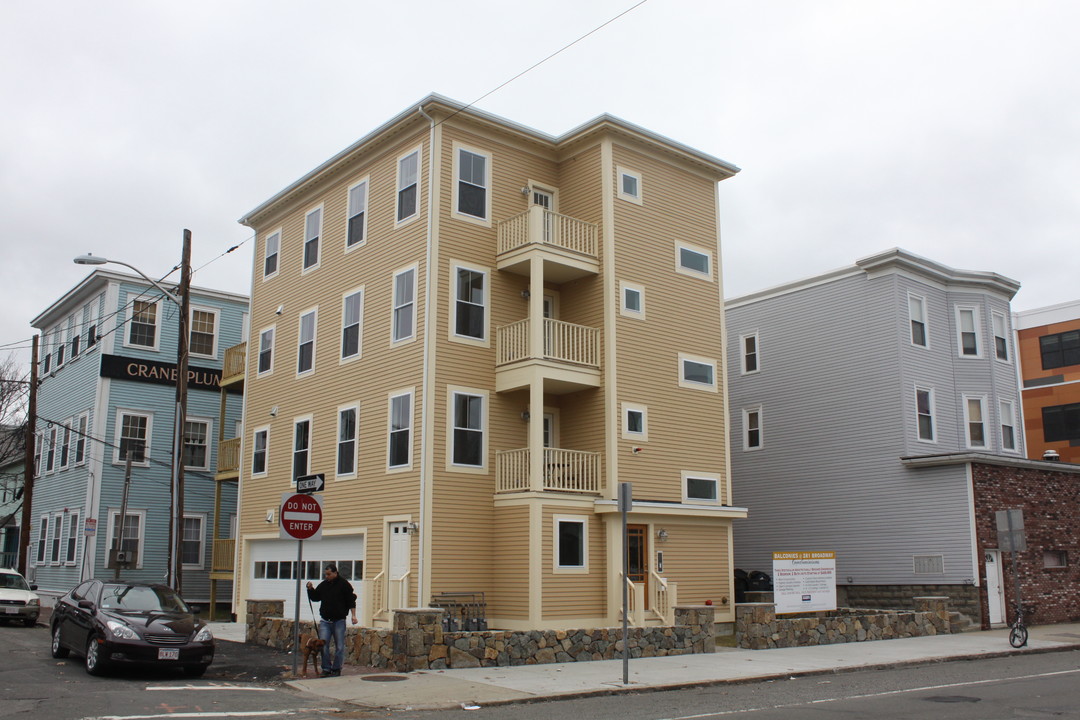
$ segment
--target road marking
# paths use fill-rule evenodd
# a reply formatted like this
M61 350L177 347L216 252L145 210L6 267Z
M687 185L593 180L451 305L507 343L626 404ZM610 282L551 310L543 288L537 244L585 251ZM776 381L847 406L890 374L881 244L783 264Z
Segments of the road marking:
M273 688L267 687L261 687L245 686L226 684L209 684L203 685L147 686L144 690L152 691L191 690L218 690L241 691L273 691Z
M158 720L162 718L193 718L246 717L262 717L299 715L306 713L337 713L341 710L337 708L317 708L313 707L270 711L217 711L174 713L142 715L122 715L87 717L81 720Z
M660 720L693 720L769 710L794 708L809 705L830 703L858 699L866 699L910 693L979 685L992 683L1018 681L1043 678L1071 674L1080 673L1080 669L1066 670L1020 676L972 681L920 687L874 693L828 698L793 703L723 711L716 711L707 713L656 719Z

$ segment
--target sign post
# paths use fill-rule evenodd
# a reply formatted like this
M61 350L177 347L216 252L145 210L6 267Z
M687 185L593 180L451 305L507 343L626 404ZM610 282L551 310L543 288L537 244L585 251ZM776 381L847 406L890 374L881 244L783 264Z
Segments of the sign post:
M1011 561L1014 577L1016 613L1020 613L1022 598L1017 558L1017 552L1026 550L1026 539L1022 509L1015 508L996 512L996 526L998 531L999 549L1004 550L1009 550L1011 554Z
M628 514L632 509L632 484L628 482L620 482L618 489L618 508L621 515L622 535L622 637L624 646L623 651L623 685L629 685L629 662L628 613L628 562L629 558L628 549Z
M279 513L280 522L279 537L298 540L296 569L294 573L296 582L295 587L293 649L293 677L298 673L300 597L302 579L304 575L303 566L303 540L321 540L322 520L322 495L286 492L282 496L282 501ZM322 479L321 474L304 478L317 478ZM314 488L315 484L311 482L310 487Z

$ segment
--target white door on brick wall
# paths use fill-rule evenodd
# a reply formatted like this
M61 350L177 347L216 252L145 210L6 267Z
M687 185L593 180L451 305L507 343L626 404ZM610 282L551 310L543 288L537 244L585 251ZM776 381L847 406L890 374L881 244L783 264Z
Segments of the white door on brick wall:
M303 564L300 574L296 572L297 540L263 540L250 542L248 571L250 580L248 597L255 599L285 600L284 617L293 619L295 610L296 574L301 576L301 622L311 621L312 614L304 586L308 579L317 585L322 579L322 569L325 563L332 562L336 564L342 577L350 581L358 598L357 607L360 608L361 580L363 573L364 535L324 536L321 541L304 541ZM320 610L316 602L313 606L316 619Z
M1001 553L997 550L986 550L984 554L984 558L986 581L986 589L988 605L988 618L991 625L1006 623L1005 612L1005 604L1003 580L1001 565Z

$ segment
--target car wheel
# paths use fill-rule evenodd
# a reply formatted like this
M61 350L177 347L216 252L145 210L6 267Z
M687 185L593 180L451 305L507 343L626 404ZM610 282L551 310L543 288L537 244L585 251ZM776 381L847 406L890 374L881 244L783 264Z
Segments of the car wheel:
M184 674L189 677L196 678L202 677L207 670L207 666L203 665L198 666L185 666L183 669Z
M96 636L92 636L88 642L85 655L85 668L88 674L95 676L99 676L104 674L106 669L106 660L101 656L102 646L98 641Z
M58 622L53 628L51 644L51 656L54 658L66 658L69 654L69 650L61 644L60 635L60 626Z

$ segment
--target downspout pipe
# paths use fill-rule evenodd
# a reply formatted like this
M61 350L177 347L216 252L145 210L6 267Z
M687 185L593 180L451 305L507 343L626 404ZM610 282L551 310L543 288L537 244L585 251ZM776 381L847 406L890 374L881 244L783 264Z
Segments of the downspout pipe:
M422 388L423 410L421 425L419 503L420 534L418 552L417 602L419 606L426 606L425 567L426 563L425 542L429 529L426 524L428 476L427 447L431 441L428 419L435 410L431 390L431 347L433 332L431 326L435 271L432 267L434 237L433 232L434 208L433 203L435 135L436 121L425 112L422 105L417 105L417 112L430 122L428 161L429 169L427 203L426 258L425 262L426 286L424 326Z

